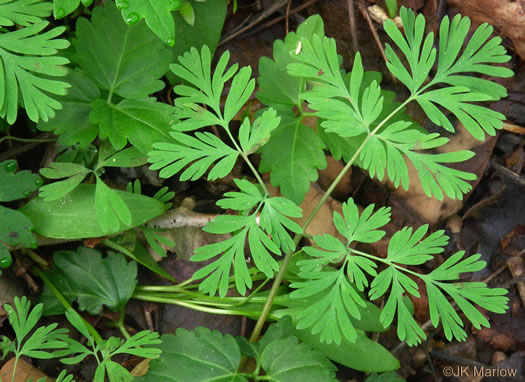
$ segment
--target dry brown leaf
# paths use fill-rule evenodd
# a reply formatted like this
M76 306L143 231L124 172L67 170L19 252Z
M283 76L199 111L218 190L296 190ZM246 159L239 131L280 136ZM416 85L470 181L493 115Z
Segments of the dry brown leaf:
M515 340L511 336L506 333L500 332L495 329L489 328L483 328L477 332L479 338L486 342L490 343L493 347L499 350L506 351L515 348L516 344Z
M24 382L28 381L32 378L34 382L43 377L47 377L46 382L51 382L56 380L48 376L39 370L22 359L19 359L16 370L14 382ZM6 362L0 371L0 381L11 381L13 373L15 358L11 358L8 362Z
M458 9L462 15L470 17L475 25L479 25L483 23L488 23L495 26L496 30L499 31L502 37L508 37L513 41L516 52L522 59L525 59L525 10L521 2L506 0L447 0L448 3Z

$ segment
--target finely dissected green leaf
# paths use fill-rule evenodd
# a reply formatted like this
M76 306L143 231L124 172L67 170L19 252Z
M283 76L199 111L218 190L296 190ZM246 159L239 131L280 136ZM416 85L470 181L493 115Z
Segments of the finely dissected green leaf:
M252 257L256 267L268 277L273 277L273 272L279 269L278 263L269 253L280 254L279 248L257 224L255 213L249 216L227 215L221 215L215 218L203 229L207 232L217 234L233 233L232 237L223 241L201 247L196 249L191 259L193 261L204 261L220 255L220 258L196 271L193 276L196 279L207 278L200 284L199 289L213 296L219 288L219 296L225 296L229 288L228 283L232 265L233 267L236 288L243 296L246 292L246 288L251 288L252 282L247 266L245 254L245 241L248 239Z
M211 52L207 46L203 46L200 53L194 47L179 58L179 64L170 64L170 70L193 86L179 85L174 87L174 92L181 96L174 101L177 108L176 116L181 120L180 124L175 126L177 130L182 131L194 130L203 127L218 124L227 129L229 123L247 101L253 92L256 82L250 78L251 72L251 67L244 67L237 71L237 63L226 70L230 55L228 51L222 54L212 75L211 70ZM221 97L226 81L232 80L229 92L223 107L221 109ZM201 105L209 106L209 110L204 109Z
M89 116L91 112L91 103L100 97L100 92L91 79L89 79L82 70L71 70L63 80L71 85L67 95L56 98L62 105L62 110L57 111L55 118L51 119L46 122L41 121L37 124L37 128L42 131L52 131L59 136L58 142L63 145L70 146L78 143L83 146L85 146L92 142L97 136L98 130L97 126L89 122Z
M4 207L0 205L0 241L14 247L20 245L27 247L36 248L37 242L35 235L32 232L34 226L31 220L21 212Z
M433 324L436 328L441 319L446 338L451 341L453 337L460 340L466 340L466 334L462 327L464 323L445 297L445 293L451 296L475 328L479 329L483 326L489 327L489 323L485 316L472 305L472 302L487 310L498 313L504 313L507 306L508 298L503 296L509 292L502 288L488 288L486 284L481 282L455 283L445 283L445 281L457 280L460 274L466 272L475 272L485 267L485 262L480 260L481 255L474 255L463 259L464 251L460 251L450 257L424 279L428 294L430 315Z
M270 179L273 186L280 187L282 194L298 204L302 202L310 187L310 183L318 179L317 170L326 168L326 158L323 150L325 146L314 130L304 125L287 111L286 116L281 114L281 124L273 133L268 143L260 149L261 154L260 171L264 172L271 171Z
M144 377L135 379L146 382L153 381L159 381L159 377L164 381L175 381L179 382L192 381L198 382L213 381L247 382L246 377L237 375L237 369L240 363L241 355L239 348L234 338L228 334L224 336L217 331L211 331L207 328L199 327L194 331L190 331L180 328L176 330L176 335L163 335L161 347L162 355L159 359L153 360L149 363L148 373Z
M257 94L258 99L267 106L285 105L289 107L297 106L301 106L302 102L300 96L305 79L298 77L294 77L287 75L286 70L287 65L295 61L290 51L295 51L299 42L302 37L311 38L313 34L324 35L324 27L322 19L319 15L314 15L301 23L296 32L291 32L287 34L284 40L275 40L273 47L273 60L267 57L262 57L259 61L259 76L257 80L260 90Z
M231 209L239 211L250 211L257 205L264 200L264 196L261 187L243 179L234 179L235 183L241 192L228 192L224 194L225 198L221 199L217 202L217 205L224 209Z
M57 27L43 33L39 33L48 26L49 22L43 21L12 32L0 34L0 116L6 119L9 124L13 124L17 117L19 103L23 104L30 119L35 122L42 120L47 121L55 116L55 110L61 109L61 104L49 95L64 95L69 85L65 82L52 79L47 77L59 77L67 75L67 69L63 66L69 62L66 58L55 56L58 50L67 48L70 43L65 39L54 39L65 31L65 27Z
M120 191L115 191L127 206L131 215L131 225L125 225L120 223L118 227L109 228L105 230L99 226L95 204L95 184L81 184L70 193L61 199L46 203L42 198L34 198L20 210L34 222L36 233L46 237L76 239L105 236L124 231L142 224L164 213L166 207L161 201L141 195Z
M113 2L109 2L103 7L95 7L91 22L84 18L79 18L76 25L76 37L73 41L73 45L76 50L75 60L80 66L95 82L99 88L109 92L111 101L111 95L116 94L125 98L142 99L153 93L162 89L165 85L159 78L165 74L168 69L168 65L172 58L169 48L150 31L143 21L130 27L123 20Z
M129 226L132 222L132 216L129 208L117 191L110 188L97 176L95 195L95 205L97 220L102 230L107 231L115 231L119 229L121 225Z
M301 208L289 200L283 197L272 197L264 199L264 204L260 216L260 224L266 233L271 236L273 242L285 252L293 251L296 247L294 241L287 231L287 229L295 233L302 234L303 230L298 224L288 217L297 218L303 217Z
M117 104L109 104L103 100L99 99L91 104L92 110L90 117L90 122L99 125L100 137L109 140L115 149L119 150L125 147L128 141L145 155L151 150L154 143L159 142L171 142L172 140L169 135L170 127L173 118L171 116L173 108L169 105L157 102L153 99L137 100L123 100Z
M66 347L67 329L56 329L57 325L56 322L47 326L40 326L27 338L28 334L34 329L42 315L43 305L38 303L31 311L30 303L24 295L21 299L14 297L14 307L8 304L4 305L4 309L8 314L10 323L16 335L16 346L4 336L1 345L4 350L4 354L10 351L14 352L17 358L23 355L33 358L45 359L49 359L54 357L53 353L48 351Z
M65 180L55 182L41 187L39 191L39 196L43 198L46 201L51 201L59 199L71 192L81 183L90 171L90 170L81 165L75 163L61 162L54 162L50 164L50 168L44 168L40 170L40 173L47 178L52 179L68 178Z
M117 7L121 8L122 17L128 24L133 25L144 18L147 25L159 38L170 46L173 46L175 42L175 25L173 17L171 14L172 8L172 0L126 0L124 1L117 1Z
M103 305L113 311L118 311L123 308L131 297L137 283L137 266L135 262L127 262L123 254L110 253L105 259L97 250L85 247L80 247L75 251L59 251L54 253L54 268L46 273L53 274L52 278L54 284L70 303L76 300L81 311L86 311L92 314L98 314L101 310ZM41 299L46 306L45 314L56 314L64 312L56 302L52 294L44 293Z
M171 135L178 143L157 143L153 145L154 150L149 155L150 168L154 170L162 168L159 175L164 178L168 178L179 172L184 168L188 166L180 175L180 180L196 180L202 176L213 165L207 177L208 180L215 180L226 176L231 172L239 154L238 151L233 149L223 142L220 138L213 134L208 132L197 132L194 137L188 134L177 132L172 132Z
M401 121L388 125L385 129L369 139L361 153L360 158L363 168L368 169L371 177L377 175L378 179L382 180L386 171L396 187L400 184L407 190L409 185L409 174L405 159L409 160L418 172L418 176L426 196L433 196L442 201L444 194L451 198L462 199L464 194L468 193L473 188L466 180L476 180L476 175L444 166L443 163L453 163L460 162L470 159L475 153L466 150L437 154L424 153L416 150L422 150L431 149L445 145L449 140L436 134L425 134L413 129L409 129L410 123Z
M287 382L300 381L337 381L335 374L336 367L320 352L316 350L312 350L308 345L303 344L299 344L296 337L290 337L273 341L265 347L261 357L261 363L263 368L272 381Z
M345 157L349 160L360 150L358 164L369 172L370 176L382 180L386 172L397 188L400 184L407 190L409 183L409 174L406 159L408 159L416 169L423 188L426 194L442 200L444 195L461 199L464 194L471 190L471 185L466 181L475 179L475 175L446 167L442 164L464 161L472 157L473 153L468 151L461 151L439 154L427 154L419 151L433 149L444 145L448 140L436 134L429 134L415 126L410 119L406 120L394 117L387 123L378 117L388 118L402 109L402 105L392 108L396 104L388 101L389 113L385 115L384 100L388 93L381 91L378 84L381 78L375 79L369 74L366 82L360 56L356 55L351 73L346 76L340 73L335 43L332 39L324 38L314 35L310 41L303 38L303 48L296 58L302 62L288 64L288 72L294 76L313 77L315 82L313 89L305 92L303 96L321 119L321 129L336 157L340 157L346 150ZM330 137L334 132L342 138ZM347 138L353 138L355 142L349 142Z
M363 298L356 290L363 291L368 284L367 275L375 276L377 265L369 259L352 253L351 245L354 241L366 243L376 242L386 233L377 229L388 223L390 219L390 208L381 208L373 214L373 205L368 206L360 215L354 201L350 199L342 205L343 216L335 212L333 218L334 224L341 235L347 239L345 244L329 234L317 235L313 238L319 248L307 247L303 249L311 258L302 260L297 263L301 270L299 274L305 281L293 282L290 287L298 289L291 294L291 298L306 298L316 296L311 305L305 308L298 316L297 329L312 328L312 334L320 333L321 342L340 344L343 336L350 342L354 342L358 335L353 323L351 317L357 320L361 319L361 307L365 307L365 302ZM338 270L325 266L331 263L336 263L344 261Z
M52 6L50 2L43 2L40 0L3 0L0 5L0 26L10 26L17 24L24 26L40 23L42 19L47 17L51 14Z
M0 163L0 202L7 202L24 198L29 196L30 194L41 186L43 182L41 178L36 174L34 174L27 170L15 172L17 166L17 162L11 159Z
M425 334L416 322L403 296L407 293L419 298L419 293L417 283L406 275L403 271L419 277L425 282L429 301L430 316L435 327L442 321L445 334L448 339L466 340L466 334L462 327L463 322L443 292L449 295L458 305L465 315L472 323L478 329L489 324L485 317L473 306L472 302L489 311L501 313L505 311L508 298L503 296L507 291L501 288L489 289L485 283L476 282L454 283L447 283L447 281L458 280L461 273L474 272L479 271L485 266L485 262L479 260L480 255L473 255L464 260L460 261L464 255L463 251L458 252L429 274L417 274L398 265L419 265L431 259L433 254L441 253L448 241L441 230L423 238L429 228L425 225L413 232L411 228L404 228L393 236L389 244L387 258L382 261L390 266L378 274L371 284L370 299L377 299L390 291L380 319L385 326L390 325L397 313L398 335L401 340L406 340L410 346L418 343L425 338Z
M501 128L504 115L472 102L495 100L505 97L507 93L503 86L484 79L472 77L466 73L478 73L483 75L499 77L509 77L514 74L510 69L499 66L489 65L504 63L511 60L501 42L501 37L491 37L494 28L484 23L476 30L463 50L462 46L469 32L470 22L469 18L456 15L451 22L447 15L440 24L438 55L434 46L434 37L432 33L424 38L425 22L423 15L416 17L413 11L402 7L400 13L404 28L404 36L390 19L385 22L385 30L407 59L410 72L403 64L390 45L386 46L387 63L389 70L411 90L411 98L416 100L426 113L432 122L450 131L455 131L447 116L437 107L442 107L453 113L472 135L482 141L485 134L494 135L496 130ZM437 72L428 84L424 82L436 60L437 55ZM451 86L437 89L431 87L440 84L446 84Z
M241 147L246 155L252 154L258 150L258 148L266 144L270 138L272 132L279 126L280 119L274 109L266 109L251 125L248 118L245 118L239 130L239 142Z
M175 22L175 36L176 43L172 49L174 57L179 57L192 47L199 49L204 45L208 46L211 52L214 52L220 39L222 29L227 11L227 0L213 0L215 1L197 2L193 2L192 6L195 14L195 20L194 25L189 25L178 12L173 14ZM175 76L169 71L167 76L171 84L184 80Z

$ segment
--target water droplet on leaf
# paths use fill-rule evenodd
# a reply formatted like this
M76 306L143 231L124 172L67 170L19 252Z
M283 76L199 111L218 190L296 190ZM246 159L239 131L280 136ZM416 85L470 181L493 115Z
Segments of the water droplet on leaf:
M7 160L5 164L5 170L8 172L13 172L16 168L17 163L16 162L15 160Z
M82 4L87 7L91 5L93 1L94 0L81 0Z
M166 42L168 46L173 47L175 44L175 40L172 38L168 38Z
M31 247L32 249L36 249L38 246L38 242L39 241L35 240L31 242Z
M35 183L36 186L39 187L43 184L43 180L39 178L39 179L36 180Z
M8 268L12 263L12 258L10 254L8 254L5 256L0 258L0 267L3 268Z
M24 191L23 194L24 197L28 197L31 193L30 191Z
M129 6L128 0L119 0L121 1L117 1L117 7L121 9L127 9Z
M58 19L62 18L64 17L66 13L64 9L62 8L58 8L57 10L56 8L55 14L55 18Z
M134 25L138 22L140 18L138 14L133 12L133 13L128 14L127 18L126 19L126 23L129 25Z

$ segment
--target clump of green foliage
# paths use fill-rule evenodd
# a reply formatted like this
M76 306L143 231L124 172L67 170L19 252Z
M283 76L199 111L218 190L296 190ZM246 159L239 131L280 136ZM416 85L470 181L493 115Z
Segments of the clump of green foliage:
M478 307L501 314L507 309L506 290L477 282L463 282L460 275L481 270L485 265L478 254L454 253L427 275L412 270L444 252L448 239L442 231L430 233L428 226L402 228L390 238L386 258L363 250L361 246L383 239L391 208L369 205L361 211L351 197L332 218L340 237L325 234L312 237L312 245L298 246L316 213L351 167L357 165L379 180L388 178L397 189L419 182L428 197L460 199L471 190L475 175L448 166L473 157L469 150L436 153L449 139L420 127L404 112L407 104L415 101L433 123L453 133L450 113L480 142L501 128L504 116L481 104L507 96L505 87L478 76L509 77L514 73L502 65L510 59L491 26L481 25L468 40L470 20L459 15L441 22L437 48L433 33L425 34L425 19L404 7L400 10L403 32L389 19L383 27L393 43L386 46L387 68L410 91L407 99L397 101L394 93L381 88L381 74L365 71L358 52L349 73L344 70L334 40L325 36L322 18L314 15L274 45L273 57L260 59L257 98L266 107L239 123L234 122L256 89L250 68L229 64L229 52L224 52L212 69L213 50L218 38L206 45L202 41L181 47L175 44L173 11L178 10L188 23L198 22L203 5L171 0L154 3L161 17L156 19L152 1L120 0L93 8L90 18L78 17L72 41L57 38L66 31L63 26L46 30L52 10L57 19L76 11L81 0L23 1L0 4L0 26L22 25L22 29L0 33L0 114L9 125L16 122L21 105L38 130L54 132L63 151L40 174L51 181L43 187L41 178L26 171L15 173L16 162L0 162L0 202L10 202L40 192L18 211L0 205L0 265L10 265L10 251L37 246L33 231L48 238L77 240L110 235L100 243L118 252L103 258L98 250L56 251L53 269L37 272L47 286L33 312L25 298L6 308L17 340L2 339L3 351L37 358L61 357L65 363L76 363L91 355L99 362L94 380L126 381L133 377L110 357L121 352L151 358L159 357L158 341L158 334L142 332L130 337L123 327L125 306L130 298L170 303L214 313L239 314L259 319L249 341L201 329L163 336L162 356L152 364L145 381L155 378L174 362L183 369L201 373L213 348L221 352L208 378L295 380L334 380L334 367L327 358L370 373L399 368L398 360L364 333L385 331L395 322L399 338L414 346L427 337L414 318L409 295L419 298L418 278L426 287L432 324L443 328L446 339L465 340L464 317L477 329L490 324ZM137 286L137 262L170 281L175 281L155 263L138 239L143 236L156 253L166 255L161 245L173 245L147 223L167 211L174 194L163 187L152 197L143 195L137 181L125 191L112 188L106 177L107 169L149 165L165 179L176 175L180 180L217 179L229 176L240 160L250 172L234 182L238 190L227 192L216 204L231 213L218 216L203 229L210 234L230 234L229 238L197 249L191 261L208 262L188 280L171 286ZM325 151L346 164L301 227L295 220L303 215L300 205L319 171L326 166ZM113 337L105 341L70 307L75 302L80 310L96 314L104 307L117 312L125 343ZM70 339L55 325L39 328L27 339L42 314L64 314L87 340L89 348ZM223 24L227 1L205 2L209 14L201 13L207 27ZM151 96L163 90L165 74L175 85L173 106ZM255 373L242 373L241 354L256 359ZM266 172L281 195L273 195L261 175ZM304 125L304 118L315 116L319 120L316 130ZM281 320L259 338L266 319ZM409 177L409 164L416 169L417 178ZM242 297L226 296L233 287ZM381 310L370 301L385 300ZM273 278L271 290L260 289ZM253 155L261 158L257 169ZM6 226L7 217L17 224ZM172 58L183 51L176 64ZM96 287L84 281L97 280ZM184 378L173 373L173 381Z

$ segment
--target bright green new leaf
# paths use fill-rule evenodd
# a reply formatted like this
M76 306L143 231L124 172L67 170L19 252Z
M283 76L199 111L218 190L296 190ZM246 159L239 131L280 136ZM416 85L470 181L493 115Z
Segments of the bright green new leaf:
M0 4L0 26L12 26L16 24L23 26L28 26L32 24L38 24L51 14L52 6L49 2L43 2L40 0L3 0Z
M70 62L66 58L55 56L58 50L67 48L70 43L65 39L54 39L65 31L65 27L56 27L44 33L39 33L48 26L49 22L43 21L12 32L0 34L0 116L6 119L9 124L13 124L17 117L19 103L23 105L30 119L36 123L40 120L47 121L55 116L55 110L61 109L61 104L49 95L65 95L69 84L46 77L64 77L67 73L67 69L64 65Z
M42 198L34 198L19 210L33 221L35 228L35 232L43 236L54 238L78 239L94 237L100 237L125 231L129 229L143 224L150 220L163 214L165 210L165 206L161 201L138 194L115 190L111 191L119 196L127 206L131 215L131 224L127 225L120 223L114 227L102 229L97 221L97 211L95 205L95 184L80 184L70 193L61 199L46 203Z
M190 0L180 0L180 5L179 12L181 16L187 24L193 26L195 21L195 13L193 9L192 4L188 1Z
M268 143L260 149L261 154L260 171L264 172L271 171L270 178L272 185L280 188L282 194L297 204L301 203L310 188L310 183L316 181L318 177L317 170L326 168L326 158L323 152L325 145L314 130L302 124L299 119L294 117L290 110L285 115L281 114L281 124L273 133Z
M196 180L204 175L205 172L211 167L207 177L208 180L215 180L226 176L231 172L239 154L238 151L231 148L215 135L208 132L196 132L194 138L190 135L178 132L172 132L171 135L178 143L157 143L153 145L154 150L150 152L148 160L153 164L149 167L153 170L161 169L160 176L166 178L170 177L179 172L184 168L188 166L180 175L180 180Z
M159 142L173 142L169 135L170 127L173 118L171 116L173 109L170 105L158 102L153 99L135 100L125 99L117 104L109 104L103 100L99 99L91 104L92 110L89 118L91 123L98 124L101 138L108 139L116 150L124 148L128 141L145 155L151 150L154 143Z
M41 186L43 182L41 178L36 174L34 174L27 170L15 172L18 163L12 159L0 163L0 202L7 202L28 197L30 194Z
M58 142L63 145L70 146L78 143L82 146L86 146L96 138L98 131L98 127L89 121L89 116L91 112L91 103L100 97L100 92L92 80L87 77L83 71L79 70L71 70L63 80L72 86L68 91L67 95L56 98L62 105L62 110L57 111L56 116L46 122L41 121L37 124L37 128L42 131L54 131L54 134L59 135Z
M113 2L107 2L104 7L96 7L93 12L91 22L84 18L79 18L76 25L76 38L72 42L76 52L75 61L95 82L100 89L109 92L108 101L111 101L113 93L125 98L142 99L163 88L164 84L159 78L165 74L172 57L170 50L157 36L150 31L144 22L129 27L123 20Z
M469 73L476 73L488 76L501 77L510 77L514 73L509 69L501 66L489 65L504 63L511 60L502 44L500 37L492 37L493 27L483 24L474 33L463 50L462 48L470 29L470 19L457 15L451 20L445 15L440 25L438 54L434 46L434 37L432 33L424 37L425 27L425 18L420 14L417 18L413 11L402 6L400 13L404 28L404 36L390 19L383 24L387 33L408 61L409 71L403 64L391 46L387 43L386 52L389 70L411 90L411 98L418 102L432 122L450 131L455 130L448 118L438 107L439 106L452 112L473 136L479 140L484 140L485 134L494 135L496 130L501 128L505 115L473 103L481 101L497 100L507 95L503 86L485 79L472 77ZM437 72L430 82L424 83L436 60L437 55ZM451 86L443 88L431 88L440 84L446 84Z
M53 258L54 268L45 272L66 299L71 303L77 300L79 309L94 315L100 313L103 305L113 311L120 311L131 297L137 283L137 265L134 261L128 263L122 254L111 253L104 259L99 251L85 247L80 247L75 251L56 251ZM46 287L41 299L45 306L45 314L60 314L65 311L63 307L56 299L53 293L49 292Z
M224 336L217 331L213 331L202 327L197 327L194 331L178 328L175 335L168 334L161 336L162 342L160 347L162 351L162 356L150 362L148 372L145 376L134 380L145 382L150 382L162 380L168 382L178 382L193 381L198 382L213 381L248 382L244 376L237 375L237 369L240 363L241 353L235 339L229 335Z

